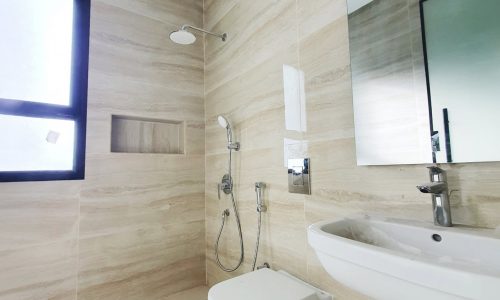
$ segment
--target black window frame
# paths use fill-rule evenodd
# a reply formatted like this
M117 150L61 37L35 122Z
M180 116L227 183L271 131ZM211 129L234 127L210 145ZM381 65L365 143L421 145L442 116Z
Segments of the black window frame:
M432 102L432 98L430 78L430 74L428 56L428 52L426 38L425 15L425 11L424 4L430 0L419 0L420 17L422 42L423 48L423 52L425 68L426 82L428 103L430 126L430 133L431 139L434 134L438 132L434 128L434 123ZM443 107L442 114L443 114L444 128L445 147L446 155L446 163L453 163L451 143L450 136L449 126L448 109ZM432 155L433 159L433 163L437 163L436 153L433 150Z
M0 182L40 181L59 180L73 180L84 179L85 173L86 126L87 118L87 101L88 79L89 53L90 15L90 10L91 0L73 0L73 25L70 91L70 105L66 106L51 104L0 98L0 114L14 116L70 120L75 122L75 133L73 163L73 170L49 171L0 171Z
M419 0L419 8L420 18L421 32L423 52L424 64L425 70L426 86L427 98L429 115L430 139L435 134L433 116L431 95L430 84L429 70L427 48L426 39L425 24L424 7L424 3L428 0ZM437 163L436 153L432 150L432 155L433 163Z

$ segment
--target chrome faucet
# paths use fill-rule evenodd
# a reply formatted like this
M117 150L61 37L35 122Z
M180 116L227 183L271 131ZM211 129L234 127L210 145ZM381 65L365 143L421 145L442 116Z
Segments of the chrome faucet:
M440 226L448 227L452 226L451 212L450 207L449 199L448 186L446 180L446 172L438 167L433 166L428 168L429 170L430 181L431 182L416 186L423 193L428 193L432 194L432 199L434 220L434 224Z

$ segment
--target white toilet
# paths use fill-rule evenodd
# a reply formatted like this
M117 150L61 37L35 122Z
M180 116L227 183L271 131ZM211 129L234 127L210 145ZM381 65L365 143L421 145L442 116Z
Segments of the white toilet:
M265 268L252 272L224 281L213 286L209 291L208 296L208 300L333 300L332 296L302 281L283 271L275 271Z

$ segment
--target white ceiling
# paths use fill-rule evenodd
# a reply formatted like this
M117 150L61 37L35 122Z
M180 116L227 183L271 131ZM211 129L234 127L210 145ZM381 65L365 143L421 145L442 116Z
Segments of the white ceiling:
M374 0L347 0L348 8L348 14L350 14L373 1Z

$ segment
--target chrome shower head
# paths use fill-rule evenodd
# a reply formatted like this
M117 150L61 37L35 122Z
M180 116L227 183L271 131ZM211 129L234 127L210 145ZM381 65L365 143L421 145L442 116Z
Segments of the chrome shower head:
M224 116L220 115L218 117L218 122L221 127L226 128L230 127L228 120L224 117Z
M220 115L219 114L217 118L220 126L226 129L227 133L227 139L229 144L233 143L232 142L232 133L231 126L229 122L224 116Z
M238 151L240 146L239 147L239 143L233 143L232 129L230 124L228 120L223 116L222 115L218 115L217 119L219 124L221 127L226 129L228 145L228 149Z
M169 37L173 42L178 44L185 45L193 44L196 40L196 39L195 35L190 32L186 30L181 28L181 29L172 32Z
M205 33L219 38L223 41L226 41L227 37L227 33L219 34L215 33L199 28L190 25L184 24L186 25L183 25L177 30L170 33L170 39L175 43L185 45L193 44L196 40L196 38L194 34L188 31L188 29L189 29Z

